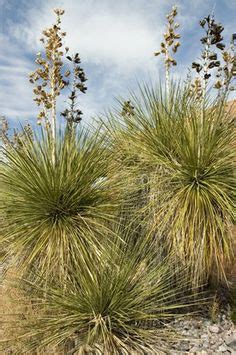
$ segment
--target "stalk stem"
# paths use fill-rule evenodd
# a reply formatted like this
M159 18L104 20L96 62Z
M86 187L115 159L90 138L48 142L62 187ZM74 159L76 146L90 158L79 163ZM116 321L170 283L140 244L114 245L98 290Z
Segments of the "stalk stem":
M55 163L55 148L56 130L56 105L55 86L55 53L54 49L52 55L52 59L51 86L52 105L51 112L51 133L52 143L51 141L52 147L52 160L54 165Z

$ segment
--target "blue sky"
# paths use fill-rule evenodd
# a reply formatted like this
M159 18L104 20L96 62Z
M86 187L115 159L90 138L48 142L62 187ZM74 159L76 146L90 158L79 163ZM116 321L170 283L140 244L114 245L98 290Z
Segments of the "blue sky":
M225 27L225 43L229 42L231 34L236 31L236 0L197 0L193 1L181 0L175 2L166 0L44 0L0 0L0 115L4 115L14 124L28 120L34 122L37 110L32 100L32 87L28 82L28 73L35 68L34 64L35 54L41 49L39 41L41 30L50 25L54 19L52 8L61 7L67 11L63 17L63 27L67 33L66 42L72 50L80 53L84 69L88 78L88 91L86 95L82 96L80 101L85 120L111 106L114 102L115 97L120 96L127 97L128 91L137 88L137 82L158 79L161 75L163 66L161 59L153 57L153 52L158 50L165 24L165 17L174 3L179 7L179 19L182 45L177 56L178 65L173 73L174 77L183 77L192 61L198 58L200 51L199 40L202 34L198 24L199 20L214 10L216 20L222 23ZM64 98L62 97L61 106Z

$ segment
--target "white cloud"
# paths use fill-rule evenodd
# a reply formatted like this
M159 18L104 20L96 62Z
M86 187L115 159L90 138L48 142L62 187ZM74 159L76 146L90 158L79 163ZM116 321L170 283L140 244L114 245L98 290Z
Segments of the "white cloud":
M0 49L1 47L0 56L0 114L18 120L27 119L35 113L35 108L32 102L32 91L28 82L28 73L32 68L32 64L25 55L23 50L16 44L9 39L7 35L0 34Z
M29 115L33 112L29 107L34 107L29 102L32 98L29 83L23 80L23 75L27 75L30 64L27 56L37 52L40 47L39 39L43 28L50 26L54 19L52 8L60 6L67 10L63 18L63 27L68 34L66 40L72 52L78 51L86 68L89 79L88 85L89 89L86 97L80 98L86 114L89 115L97 110L102 110L114 95L118 95L118 90L124 93L127 88L127 84L134 78L143 78L145 72L153 71L156 64L153 54L160 41L160 24L164 22L159 19L162 6L159 5L156 14L155 23L150 20L150 9L145 7L142 1L134 7L127 0L120 3L113 1L87 1L65 0L63 1L43 1L40 6L24 5L18 12L21 22L9 22L8 35L4 35L5 46L9 49L4 54L8 59L8 63L0 66L1 78L7 71L11 72L8 78L8 89L1 91L0 98L1 108L4 114L11 114L18 117L24 104ZM21 98L18 94L21 87ZM16 96L11 98L11 92Z
M132 7L128 1L123 2L123 6L119 6L115 1L81 1L70 0L66 1L60 1L62 7L67 10L63 18L63 27L67 32L67 42L72 51L79 50L84 60L94 65L115 66L120 69L135 71L143 65L151 58L153 53L160 41L161 28L159 16L162 13L157 10L156 23L149 22L149 18L142 7ZM54 17L51 10L58 3L55 1L50 1L49 3L43 2L40 11L33 8L28 9L24 16L26 22L19 24L15 24L11 27L11 31L18 40L28 45L32 51L39 47L39 39L42 27L49 26L52 22ZM161 10L161 5L157 8Z
M9 19L6 33L0 33L0 101L1 113L17 118L34 116L36 109L32 101L32 89L27 80L27 75L34 65L32 57L40 48L39 40L42 29L51 25L55 19L51 8L58 7L65 8L66 12L64 16L62 25L67 33L66 41L73 52L78 51L81 56L82 62L89 80L87 94L80 99L81 107L87 117L101 110L111 104L113 97L119 95L127 95L128 89L135 87L137 81L150 77L158 76L162 66L161 60L153 57L153 52L158 49L165 22L165 15L173 2L169 0L118 0L53 0L33 2L22 0L19 4L15 18ZM184 63L194 61L198 46L195 33L191 38L187 33L193 29L199 18L201 11L211 11L212 5L202 0L197 0L192 3L190 9L188 0L180 0L176 2L180 9L179 19L184 33L185 52L189 55L178 54L183 59ZM175 72L175 76L183 76L183 68L180 64ZM0 4L7 6L8 14L15 9L9 9L10 2L0 0Z

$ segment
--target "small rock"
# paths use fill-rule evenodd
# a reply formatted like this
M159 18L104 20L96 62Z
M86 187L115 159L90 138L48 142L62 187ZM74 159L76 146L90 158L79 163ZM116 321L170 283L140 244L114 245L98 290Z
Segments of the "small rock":
M189 351L193 353L197 352L199 349L196 347L192 347Z
M225 343L228 345L234 341L234 337L231 335L229 335L225 337Z
M182 342L180 345L180 349L183 351L189 351L190 347L190 344L187 342Z
M188 336L189 332L188 330L183 330L181 333L181 334L186 336L187 334Z
M209 327L209 331L212 333L218 334L220 330L218 326L217 325L213 325Z
M214 334L211 334L210 337L210 344L220 343L220 346L223 342L223 340Z
M228 344L228 347L236 351L236 339L234 340Z
M232 324L230 322L226 322L224 325L224 329L226 330L230 330L232 328Z
M227 346L223 344L224 345L219 346L218 351L223 352L224 352L228 350Z
M203 349L204 351L204 349L208 349L209 347L209 342L204 342L202 345Z
M213 345L212 343L210 347L211 349L212 350L217 351L220 345L221 347L221 344L217 343L213 343Z

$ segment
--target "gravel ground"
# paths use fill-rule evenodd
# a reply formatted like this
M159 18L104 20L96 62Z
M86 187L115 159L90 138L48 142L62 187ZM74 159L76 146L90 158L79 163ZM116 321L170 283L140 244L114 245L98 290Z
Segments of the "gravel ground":
M234 354L236 355L236 327L228 317L224 314L219 316L218 315L218 320L214 323L208 319L202 318L193 318L186 320L177 320L172 323L172 327L178 331L186 340L182 340L175 344L168 354L187 354L191 355L200 354L207 354L211 355L216 354L223 354L227 355Z

